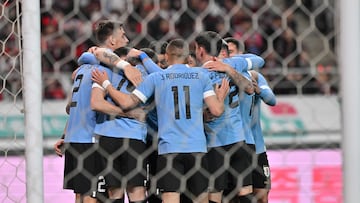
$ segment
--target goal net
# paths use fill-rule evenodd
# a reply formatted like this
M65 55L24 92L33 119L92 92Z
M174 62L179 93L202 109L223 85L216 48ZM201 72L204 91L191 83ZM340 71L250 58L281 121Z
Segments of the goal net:
M43 165L44 191L44 202L68 202L74 199L72 191L62 189L63 179L64 158L59 158L54 154L53 146L63 133L68 116L64 110L72 91L71 73L78 67L77 59L92 46L96 45L94 27L99 20L108 19L123 22L130 47L141 48L149 47L153 42L167 42L175 38L183 38L192 46L197 35L202 31L209 30L219 33L223 38L232 37L240 41L244 53L251 53L261 56L265 61L264 67L259 70L265 77L276 96L277 105L273 107L262 104L261 111L261 122L267 148L271 174L272 188L269 196L270 202L342 202L342 181L340 140L341 131L339 95L339 76L337 50L336 4L334 0L201 0L146 0L142 1L134 0L119 1L111 0L91 0L71 1L40 0L40 22L41 30L38 34L41 38L41 58L32 59L41 62L42 101L42 113L41 117L43 141L42 147L44 151ZM26 185L26 141L25 114L31 106L24 107L24 78L29 77L24 72L23 53L23 42L21 17L24 9L21 0L5 0L0 3L1 8L0 17L0 182L0 202L26 202L28 193L32 193ZM156 149L156 142L144 155L131 151L133 157L143 157ZM149 193L157 193L153 186Z

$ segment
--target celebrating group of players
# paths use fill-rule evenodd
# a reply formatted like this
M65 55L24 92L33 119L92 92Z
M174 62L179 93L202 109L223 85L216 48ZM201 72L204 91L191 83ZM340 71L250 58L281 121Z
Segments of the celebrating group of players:
M264 140L260 124L260 106L261 100L270 105L276 105L275 96L262 75L252 69L261 68L265 63L261 57L251 54L239 54L239 41L232 38L222 39L217 33L210 31L202 32L196 37L194 55L190 54L189 44L182 39L174 39L168 42L165 50L164 61L158 62L157 55L148 49L124 49L129 42L121 23L110 21L101 21L94 32L99 43L97 47L92 47L78 59L79 67L73 74L73 83L72 96L67 108L69 116L63 139L57 142L54 147L57 154L62 156L61 145L65 147L64 188L73 190L76 195L75 202L125 202L125 192L129 202L219 202L266 202L270 188L270 173ZM100 193L104 188L107 193L101 197Z

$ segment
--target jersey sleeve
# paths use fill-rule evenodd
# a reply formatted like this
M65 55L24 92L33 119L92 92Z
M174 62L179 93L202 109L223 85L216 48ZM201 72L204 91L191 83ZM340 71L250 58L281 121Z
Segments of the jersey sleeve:
M260 88L261 89L260 96L265 103L269 105L274 106L276 103L276 99L275 95L269 86L265 78L259 73L258 74L258 85Z
M111 81L113 72L108 68L105 67L101 65L97 65L93 67L97 69L100 71L106 71L106 72L108 76L109 81ZM92 88L99 88L104 91L106 90L99 84L94 82L92 84Z
M246 72L248 69L248 63L246 59L242 57L232 57L230 58L225 58L223 62L229 65L234 68L237 72L241 73L242 72Z
M131 93L134 94L136 96L144 103L154 94L155 90L156 82L155 84L156 79L158 76L158 74L151 74L146 77L146 79Z
M142 53L140 56L140 58L144 66L149 74L156 72L159 72L164 70L158 66L158 65L154 63L152 59L145 53Z
M100 64L100 63L92 53L88 52L84 52L79 58L77 62L79 66L83 64L91 64L93 65Z
M203 97L204 99L210 96L216 95L216 94L213 87L212 82L208 74L208 72L202 72L203 77L202 81L204 85Z
M261 57L254 54L248 53L250 54L244 54L238 55L238 57L242 57L243 58L247 61L248 65L248 70L252 69L261 68L264 66L265 62L265 60Z

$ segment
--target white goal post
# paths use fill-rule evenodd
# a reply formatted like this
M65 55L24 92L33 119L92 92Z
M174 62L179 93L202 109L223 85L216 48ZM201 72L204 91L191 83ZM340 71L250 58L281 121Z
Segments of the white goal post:
M359 87L357 87L360 70L360 1L345 0L337 3L340 9L340 17L339 24L340 38L339 55L342 91L343 135L342 149L343 153L343 182L344 202L348 203L359 202L360 187L359 185L360 175L360 161L359 157L360 151L359 145L360 141L360 105L360 92Z
M32 203L39 203L44 202L43 175L43 145L42 122L42 89L41 66L41 48L40 35L41 31L40 24L40 1L22 1L22 16L21 20L22 24L23 54L23 72L24 100L25 126L24 131L25 137L26 178L26 190L27 202Z

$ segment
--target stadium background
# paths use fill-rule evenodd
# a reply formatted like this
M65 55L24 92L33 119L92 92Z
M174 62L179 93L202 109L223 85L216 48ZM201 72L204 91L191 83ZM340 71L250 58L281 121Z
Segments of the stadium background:
M198 33L204 30L213 30L219 32L223 37L232 36L245 43L245 51L261 55L267 62L262 70L278 98L278 106L271 108L264 106L262 120L269 150L269 157L273 175L273 189L271 193L271 202L341 202L342 192L341 152L339 148L341 124L340 119L338 62L336 53L337 47L336 10L334 1L320 0L290 0L253 0L200 0L176 1L160 0L129 0L125 1L105 0L56 1L52 0L42 0L41 5L41 34L43 97L43 114L45 197L53 199L72 198L71 193L61 190L63 160L52 155L52 145L61 134L67 117L64 109L71 85L70 74L76 67L77 57L95 43L92 32L95 22L103 18L121 20L124 24L131 45L139 48L147 46L151 41L164 41L180 36L191 42ZM23 153L25 144L24 139L24 116L21 112L23 83L22 78L20 21L21 5L18 1L1 1L2 11L0 21L0 39L1 43L0 70L0 154L0 199L4 202L22 202L26 201L25 186L25 174Z

